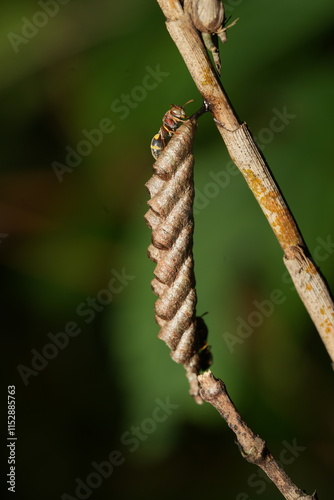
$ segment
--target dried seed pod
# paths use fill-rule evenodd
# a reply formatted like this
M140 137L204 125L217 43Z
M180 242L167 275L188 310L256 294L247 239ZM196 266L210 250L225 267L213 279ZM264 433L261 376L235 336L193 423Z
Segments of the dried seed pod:
M193 240L193 205L194 195L193 172L194 160L192 146L197 126L197 120L193 117L184 122L175 132L160 154L154 165L154 174L146 184L151 197L147 204L151 207L145 216L147 223L152 230L152 242L148 250L149 258L156 263L152 288L158 297L155 307L155 318L160 328L159 337L170 347L172 360L184 365L190 385L190 393L198 404L202 403L199 393L197 377L201 369L207 369L207 363L203 362L207 353L206 335L203 336L203 319L196 317L196 298L193 256L192 252Z
M237 19L228 26L225 26L225 14L223 4L221 0L185 0L184 5L185 11L189 13L192 19L194 26L201 32L204 44L208 50L212 53L214 62L218 73L220 74L221 67L217 37L212 38L217 34L223 43L227 42L226 30L234 25L239 20Z
M221 28L223 24L224 20L224 8L223 3L219 0L193 0L185 2L187 10L189 4L189 11L191 14L193 22L196 28L202 33L217 33Z

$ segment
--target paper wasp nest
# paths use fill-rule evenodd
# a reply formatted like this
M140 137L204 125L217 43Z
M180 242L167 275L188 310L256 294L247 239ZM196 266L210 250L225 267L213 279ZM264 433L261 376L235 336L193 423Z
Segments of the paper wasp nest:
M192 145L197 126L196 119L189 119L179 127L159 156L153 167L154 173L146 185L152 198L148 202L150 208L144 217L152 231L152 242L148 249L149 258L156 263L152 285L153 292L158 296L155 306L155 318L160 328L158 336L170 347L172 360L184 365L190 385L190 393L198 403L202 402L198 392L197 375L210 364L208 349L206 342L207 331L203 318L196 318L196 298L193 256L192 252L194 223L193 218L193 206L194 194L193 171L194 159L192 151Z

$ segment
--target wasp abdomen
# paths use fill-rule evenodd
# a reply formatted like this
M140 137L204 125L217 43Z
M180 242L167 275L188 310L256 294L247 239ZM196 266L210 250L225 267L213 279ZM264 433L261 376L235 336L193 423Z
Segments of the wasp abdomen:
M161 127L158 133L154 135L154 136L151 141L151 146L150 144L152 156L156 159L158 159L161 153L166 146L171 136L169 134L164 128L165 127Z

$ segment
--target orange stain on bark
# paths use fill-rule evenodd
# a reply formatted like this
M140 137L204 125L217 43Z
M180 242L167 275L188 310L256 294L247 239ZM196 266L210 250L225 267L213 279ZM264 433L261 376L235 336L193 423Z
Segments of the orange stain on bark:
M250 188L257 198L261 207L265 211L267 218L270 218L271 227L274 231L276 236L283 248L292 245L297 245L302 243L297 227L286 206L279 191L270 190L265 186L263 182L250 168L242 169Z
M317 274L317 270L315 266L312 262L309 262L305 269L305 273L306 271L309 274L313 274L311 275Z
M209 71L204 71L203 74L203 79L201 81L202 85L205 86L209 85L212 86L214 85L214 81L212 75Z

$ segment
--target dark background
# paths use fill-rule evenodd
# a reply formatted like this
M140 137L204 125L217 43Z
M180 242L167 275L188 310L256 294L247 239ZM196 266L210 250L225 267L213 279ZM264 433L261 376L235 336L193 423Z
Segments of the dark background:
M154 298L150 288L154 265L145 257L151 234L144 221L148 196L144 185L153 172L149 144L171 102L180 105L193 98L186 110L190 113L199 108L202 100L165 28L164 18L156 2L71 0L45 19L37 14L43 3L20 1L1 6L1 184L1 303L3 388L1 395L4 410L8 385L16 385L16 498L37 500L79 498L105 499L204 498L235 500L282 499L277 490L260 477L257 469L241 458L229 428L210 405L196 406L189 396L183 369L171 361L167 347L156 338L158 331L153 312ZM231 396L253 430L263 437L299 487L311 494L316 487L321 500L332 499L333 455L333 376L328 355L297 294L286 280L280 247L240 174L232 175L226 150L208 114L201 118L195 146L196 219L195 256L199 315L205 312L214 359L213 372L225 381ZM234 107L256 136L310 248L330 286L334 290L333 164L333 1L294 1L234 0L226 4L227 14L241 19L228 33L228 43L222 48L222 80ZM110 127L72 168L57 177L53 162L65 165L68 150L77 151L88 132L98 128L102 121ZM113 459L118 463L98 487L80 497L75 493L76 477L84 481L95 470L93 464ZM239 324L270 299L270 313L249 330L249 337L228 348L226 333L236 336ZM33 355L43 352L53 335L71 328L68 322L77 324L77 332L62 349L49 348L49 358L31 373ZM25 38L15 44L10 33L22 36L23 27L33 20L45 24ZM144 89L148 67L166 74L154 88ZM278 131L272 131L272 118L285 109L293 117ZM99 310L82 316L89 298L106 300ZM129 277L115 283L113 296L102 295L112 277L123 272ZM173 405L170 415L157 407L167 400ZM120 112L123 94L133 96ZM224 182L219 187L212 178L220 172ZM5 449L6 423L3 419L1 432ZM274 289L283 300L273 305ZM140 438L132 437L136 427L141 428ZM159 414L160 423L151 419Z

